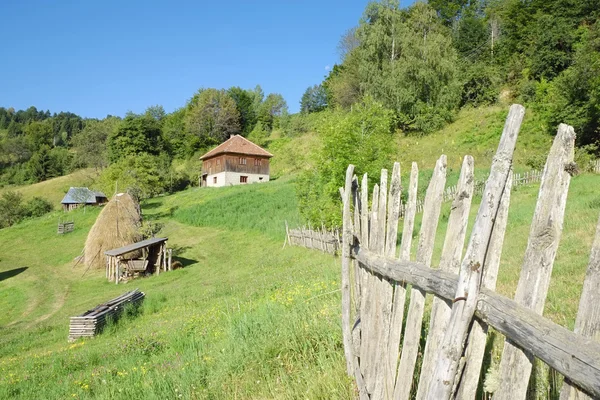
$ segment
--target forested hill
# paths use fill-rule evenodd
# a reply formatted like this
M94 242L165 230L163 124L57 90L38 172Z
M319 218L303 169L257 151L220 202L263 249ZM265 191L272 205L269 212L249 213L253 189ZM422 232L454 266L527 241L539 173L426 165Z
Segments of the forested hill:
M539 133L551 136L560 122L574 125L581 153L597 155L600 127L600 0L433 0L402 8L397 0L368 2L362 16L356 15L357 24L342 35L339 44L340 61L321 82L312 82L301 99L301 113L289 115L285 99L277 93L265 94L261 88L201 89L178 109L168 114L161 106L150 106L145 113L98 119L86 119L67 112L54 114L31 108L21 111L0 107L0 185L16 185L44 180L83 167L94 167L101 173L99 187L112 187L118 179L120 187L130 187L144 197L183 188L197 180L199 154L228 138L232 134L241 134L260 145L268 146L272 139L298 136L315 131L321 145L309 150L317 168L302 175L298 187L303 216L316 221L328 220L327 210L337 210L337 191L345 166L350 162L356 164L357 173L375 171L390 162L391 148L399 135L425 135L441 129L457 117L459 109L517 102L524 104L539 120Z

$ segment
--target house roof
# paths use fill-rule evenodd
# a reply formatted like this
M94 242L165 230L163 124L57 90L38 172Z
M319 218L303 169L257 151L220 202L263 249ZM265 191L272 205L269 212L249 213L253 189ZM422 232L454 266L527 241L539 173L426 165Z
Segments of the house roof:
M93 191L87 188L83 187L71 187L64 197L61 203L66 204L74 203L79 204L84 203L89 204L93 204L97 202L97 197L107 198L102 192L97 191Z
M273 155L240 135L234 135L226 141L199 158L202 160L224 153L231 153L269 157L273 157Z

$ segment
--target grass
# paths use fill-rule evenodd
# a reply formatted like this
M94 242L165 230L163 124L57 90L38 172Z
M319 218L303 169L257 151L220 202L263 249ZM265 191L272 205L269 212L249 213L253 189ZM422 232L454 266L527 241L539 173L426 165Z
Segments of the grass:
M188 266L184 269L118 286L106 282L102 271L87 271L72 261L80 252L97 210L74 211L75 231L63 237L55 234L56 213L0 231L0 242L15 251L2 256L0 273L25 265L28 269L1 282L0 306L6 311L0 318L0 398L265 398L352 398L352 384L345 374L338 313L340 299L337 261L330 256L298 248L282 249L283 237L274 231L275 224L250 232L239 229L239 219L234 218L222 227L185 225L170 217L172 207L191 208L207 204L212 207L236 195L252 204L285 194L294 186L289 182L280 181L260 186L259 196L251 186L211 190L189 190L177 195L154 199L143 206L145 217L164 224L162 235L167 235L177 258ZM146 292L147 298L138 317L119 321L94 340L81 340L73 344L67 343L68 318L136 286ZM259 222L265 215L249 216L250 221ZM32 243L37 243L36 252L31 251ZM12 310L7 304L19 304Z
M160 235L168 236L175 257L187 268L117 286L106 281L102 270L88 270L74 259L81 254L87 233L97 217L98 209L77 210L69 214L75 220L75 232L58 237L55 224L65 214L56 212L0 230L3 251L0 257L0 336L0 398L197 399L265 398L292 399L353 399L353 382L346 376L340 325L339 259L299 247L282 248L285 219L292 227L299 224L293 179L283 177L266 184L218 188L193 188L176 194L147 200L141 207L145 220L163 226ZM600 175L581 175L572 179L564 226L545 309L545 316L572 330L600 207ZM456 123L442 133L426 138L403 137L399 143L415 142L413 147L399 148L402 163L418 155L423 163L419 187L424 190L431 172L427 170L443 149L449 156L448 186L456 182L460 160L449 155L471 152L477 157L478 178L486 175L486 150L470 139L469 135L496 149L496 128L501 130L506 109L463 110ZM539 186L518 187L513 193L497 291L512 298L516 288ZM138 316L126 316L93 339L68 343L68 318L135 287L148 294ZM319 143L315 135L306 140L279 138L270 143L284 151L299 149L273 166L285 175L304 167L308 151ZM533 114L523 128L517 154L520 169L529 155L546 151ZM20 188L26 196L50 194L60 201L62 188L78 177L65 177L46 183ZM540 368L529 398L547 398L552 375ZM438 265L451 205L444 204L437 233L433 264ZM475 197L469 224L473 225L479 198ZM496 355L503 341L498 337L495 346ZM492 371L497 368L495 356L489 365Z
M167 235L177 258L186 264L187 268L117 286L104 281L103 271L86 271L82 265L74 265L98 210L74 211L75 232L64 236L55 235L57 213L0 230L0 240L8 250L0 259L1 288L0 297L2 334L0 340L0 398L163 398L167 397L200 398L353 398L352 384L345 374L340 328L339 259L301 248L281 248L283 237L276 225L283 225L283 217L293 221L295 211L291 205L271 214L276 223L262 224L270 204L280 204L293 193L292 182L279 180L268 184L209 190L192 189L179 194L152 199L143 205L145 218L164 224L162 234ZM572 179L563 237L556 262L545 314L556 322L572 329L600 203L595 187L600 183L600 176L584 175ZM94 339L67 344L68 318L136 286L148 294L139 316L123 319ZM514 294L538 187L521 187L514 191L497 291L509 296ZM450 205L444 205L437 236L433 265L438 263ZM223 220L197 217L200 208L230 216ZM28 269L12 277L5 272L24 266ZM240 204L260 210L256 215L247 212ZM183 223L188 217L194 225ZM476 204L470 215L474 220Z
M0 187L0 195L5 192L11 190L21 193L26 201L34 197L41 197L50 201L57 209L62 199L70 187L76 187L80 186L93 188L98 177L98 173L92 169L83 169L64 176L50 179L33 185L13 186Z

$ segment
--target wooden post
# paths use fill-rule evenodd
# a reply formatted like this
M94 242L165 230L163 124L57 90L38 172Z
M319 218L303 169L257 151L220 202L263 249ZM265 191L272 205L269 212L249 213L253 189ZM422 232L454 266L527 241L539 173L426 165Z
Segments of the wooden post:
M172 271L172 249L168 249L168 270L171 271Z
M542 314L549 285L554 261L562 231L565 208L571 175L567 172L565 167L573 161L575 133L572 127L564 124L560 124L546 163L531 227L530 234L520 277L515 297L515 301L524 306L533 310L537 313ZM510 399L519 400L525 398L532 368L532 356L517 347L508 339L505 343L503 355L500 365L500 385L494 397L495 400Z
M120 276L120 263L117 257L116 262L116 271L115 280L115 284L118 284Z
M396 380L398 359L400 352L399 345L400 346L402 322L404 317L404 312L406 297L406 284L403 282L395 281L389 339L388 344L387 369L391 371L394 387ZM418 181L418 169L417 164L413 162L411 168L411 172L408 190L408 201L405 208L402 237L401 239L399 259L409 261L416 210L417 191Z
M488 325L479 319L475 319L470 330L468 344L465 354L464 369L460 383L455 398L460 399L475 399L478 386L485 349L488 329ZM505 190L503 193L498 212L493 229L488 250L483 267L483 287L493 291L495 290L508 217L508 212L513 179L514 174L509 174Z
M360 400L369 400L360 371L357 360L354 355L352 346L351 307L350 279L351 249L354 239L350 204L351 194L352 178L354 169L354 165L349 165L346 175L343 202L343 210L342 247L341 251L342 261L342 314L343 342L348 374L355 377L359 393Z
M482 269L501 197L506 185L511 166L516 141L525 110L521 105L516 104L511 106L491 169L482 200L465 256L461 265L457 289L447 330L441 345L429 391L430 398L445 400L450 398L459 365L466 336L477 305L477 297L480 287Z
M463 162L455 198L451 209L439 267L440 270L454 273L458 273L463 251L474 188L474 159L470 156L465 156ZM434 296L431 313L429 331L423 355L423 360L417 392L417 399L427 399L427 392L432 378L439 345L444 336L447 323L450 318L452 304Z
M411 290L410 302L406 322L406 327L401 355L397 380L393 397L398 400L409 400L418 353L425 302L426 292L421 288L413 286ZM436 234L442 202L442 195L446 180L446 171L447 159L443 154L437 161L425 197L419 242L416 256L417 261L429 266L431 262Z

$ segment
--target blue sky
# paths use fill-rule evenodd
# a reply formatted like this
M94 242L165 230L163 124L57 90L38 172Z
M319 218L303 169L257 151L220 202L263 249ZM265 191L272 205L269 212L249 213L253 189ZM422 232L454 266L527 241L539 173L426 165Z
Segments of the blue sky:
M24 109L32 105L51 112L70 111L86 117L102 118L108 114L123 116L127 111L142 112L150 105L161 104L168 113L181 106L201 87L227 88L233 86L251 88L260 83L265 93L276 92L284 96L292 112L298 112L300 97L308 86L321 82L327 71L339 59L336 47L340 37L345 31L358 23L367 2L354 0L256 1L147 1L13 0L2 0L0 34L3 40L0 64L0 106Z

